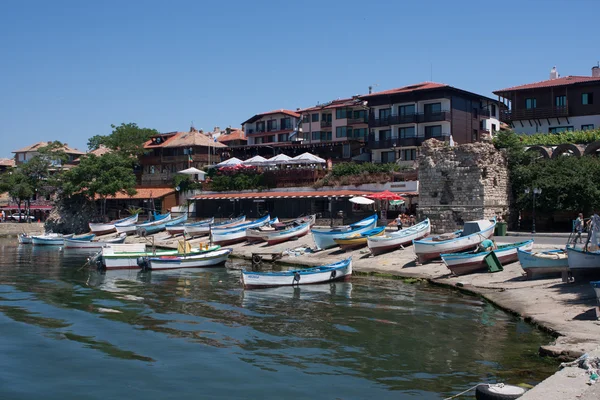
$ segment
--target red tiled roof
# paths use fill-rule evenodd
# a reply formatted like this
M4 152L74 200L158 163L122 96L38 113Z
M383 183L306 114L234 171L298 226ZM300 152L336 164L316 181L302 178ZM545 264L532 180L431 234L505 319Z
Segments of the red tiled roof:
M372 97L376 96L398 94L414 92L418 91L436 89L450 87L449 85L445 84L438 83L432 82L422 82L422 83L410 85L402 87L369 94L360 96L360 98Z
M25 147L18 150L12 151L12 153L34 152L38 150L51 144L53 142L37 142L37 143ZM71 148L65 143L61 149L67 154L83 155L85 153L73 148Z
M600 77L582 76L566 76L555 79L551 79L543 81L527 84L521 85L499 90L492 92L495 94L499 94L505 92L533 89L551 87L564 86L583 83L594 82L600 83Z
M175 132L167 134L157 135L164 139L158 144L153 144L152 139L148 140L144 145L144 148L161 148L159 147L171 148L195 146L214 147L226 147L222 143L216 142L214 140L204 133L195 130L190 132Z
M0 158L0 166L5 167L14 167L15 165L15 160L12 158Z
M344 99L340 99L334 100L330 102L299 110L300 113L320 110L327 109L333 109L345 107L357 106L362 104L362 101L358 100L354 98L346 98Z
M154 187L150 188L136 188L137 193L131 197L126 193L122 192L118 193L114 196L108 196L107 199L110 200L125 200L142 199L161 198L170 194L175 193L175 189L171 188L161 188ZM97 195L95 199L100 199Z
M360 196L372 193L368 191L352 190L329 190L327 191L307 191L293 192L295 191L265 192L237 193L226 193L206 194L195 196L194 199L199 200L234 199L256 199L279 198L311 198L334 197L347 197Z
M255 121L259 119L264 116L272 115L277 114L282 114L297 118L300 118L300 114L296 112L289 110L283 109L279 109L281 110L274 110L267 112L257 114L245 121L241 123L243 125L247 123Z
M217 138L218 142L228 142L236 140L246 140L246 136L244 131L240 129L232 129L230 134L222 134Z

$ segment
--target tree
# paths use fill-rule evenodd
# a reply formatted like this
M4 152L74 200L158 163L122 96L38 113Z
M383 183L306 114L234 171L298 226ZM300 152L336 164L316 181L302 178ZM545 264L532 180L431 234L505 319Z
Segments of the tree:
M153 136L159 134L158 130L146 128L140 128L134 123L122 123L120 126L110 125L113 130L110 135L95 135L88 140L88 146L89 150L94 150L103 145L112 150L126 156L138 156L144 153L143 144Z
M13 201L17 204L19 216L19 221L22 221L21 214L22 216L21 205L26 201L26 206L35 193L35 189L32 185L27 175L20 169L16 169L10 173L4 174L0 177L0 191L7 192ZM27 217L29 214L29 207L27 209Z

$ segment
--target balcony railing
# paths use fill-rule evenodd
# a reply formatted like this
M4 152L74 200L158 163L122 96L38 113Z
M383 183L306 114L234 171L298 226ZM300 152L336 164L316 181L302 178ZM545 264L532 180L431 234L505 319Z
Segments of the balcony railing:
M326 121L322 120L320 123L321 128L332 127L332 121Z
M451 114L448 110L435 113L421 113L397 115L393 115L383 118L371 118L370 123L372 127L378 127L401 124L406 124L441 121L451 121Z
M421 123L426 122L449 121L451 120L451 113L448 111L440 111L442 112L432 113L421 113L417 114L417 122Z
M368 123L368 119L367 117L363 117L361 118L349 118L347 121L347 125L353 125L364 124Z
M444 141L448 140L450 133L444 133L440 135L436 135L426 134L425 136L402 138L394 137L386 139L378 140L375 137L375 135L369 135L368 140L367 147L371 149L379 149L397 147L409 147L420 146L424 141L428 139L435 138L439 140Z
M500 115L501 122L511 122L517 120L540 119L547 118L566 117L569 115L568 106L562 106L560 107L546 107L529 109L511 110L501 110Z

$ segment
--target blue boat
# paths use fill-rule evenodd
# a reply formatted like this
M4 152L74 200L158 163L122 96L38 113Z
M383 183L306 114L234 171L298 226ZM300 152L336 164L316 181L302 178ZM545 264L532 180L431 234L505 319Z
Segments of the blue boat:
M342 226L330 228L316 228L311 230L315 244L318 249L326 249L337 246L334 239L340 239L347 238L353 235L364 233L374 228L377 224L378 216L375 214L371 216L348 226Z
M564 272L568 272L568 257L567 253L563 248L554 250L538 251L538 252L518 250L517 255L522 268L526 274L528 279L544 276L559 276Z
M486 271L488 267L485 259L492 251L480 251L476 250L474 251L457 253L441 254L441 257L447 268L451 270L454 275L458 276L476 272ZM533 248L533 240L530 240L522 242L500 245L495 248L493 252L496 256L499 262L503 265L517 261L517 250L528 251Z
M213 233L219 232L220 233L236 230L244 228L253 228L264 225L268 223L270 219L270 215L268 214L260 218L253 221L245 222L237 225L221 227L213 224L212 229Z

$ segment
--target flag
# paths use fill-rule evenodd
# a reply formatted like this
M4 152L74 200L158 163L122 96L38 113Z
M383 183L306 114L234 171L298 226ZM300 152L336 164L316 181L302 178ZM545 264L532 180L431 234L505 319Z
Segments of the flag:
M188 156L188 162L192 162L193 161L192 156L190 153Z

